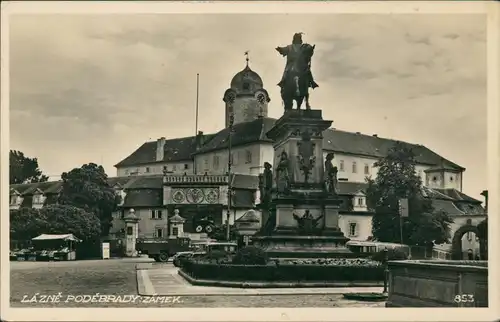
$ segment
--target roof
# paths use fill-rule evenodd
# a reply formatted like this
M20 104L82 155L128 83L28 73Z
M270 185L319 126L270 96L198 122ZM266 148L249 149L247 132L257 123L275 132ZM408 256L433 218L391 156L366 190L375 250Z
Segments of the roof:
M234 174L232 178L233 178L231 183L233 188L237 189L256 190L259 188L259 180L258 176L249 175L241 174Z
M164 151L164 157L161 162L169 161L167 162L185 161L192 160L192 155L196 150L196 136L191 136L189 137L177 138L165 140ZM140 164L145 164L156 163L157 147L158 141L150 141L145 143L130 155L115 165L115 167L126 166L132 166ZM203 138L205 142L210 140L213 135L211 134L204 134Z
M367 156L377 158L385 157L397 141L397 140L383 138L376 136L350 132L334 129L328 129L323 132L324 137L323 142L323 149L335 152ZM440 165L443 161L443 164L457 170L465 170L464 168L450 161L443 158L425 146L399 141L401 143L412 149L417 163L432 165Z
M417 163L463 172L464 168L444 158L425 146L376 136L333 129L328 129L323 132L323 149L327 151L364 156L378 159L385 157L397 141L404 144L414 152ZM204 144L197 149L195 136L166 140L164 161L183 161L192 160L193 155L228 148L229 129L225 128L214 134L204 134ZM233 147L260 142L273 142L265 135L274 125L277 119L262 117L252 121L235 124L233 128L232 143ZM114 166L118 167L152 163L156 162L156 155L157 141L145 143L129 156Z
M159 207L163 206L163 194L161 189L134 189L128 191L125 197L124 203L123 203L122 207L126 208L147 207Z
M32 239L33 240L62 240L81 241L72 234L42 234Z
M260 222L260 221L259 217L254 210L250 210L246 212L245 213L245 214L235 221L238 222Z
M469 196L455 189L432 189L441 193L442 194L447 196L457 201L466 201L471 203L475 203L482 204L482 201L480 201Z
M449 215L453 216L460 215L464 215L464 214L461 210L456 207L453 201L449 200L432 199L432 205L435 211L443 211Z
M247 64L245 68L241 71L236 74L231 81L230 85L232 89L241 90L243 89L243 83L245 82L251 84L250 86L252 86L253 85L255 89L259 89L263 88L263 82L261 77L254 71L250 68L248 64Z
M272 143L271 139L267 138L266 134L273 126L276 120L272 118L261 117L249 122L238 123L233 126L232 143L231 141L233 147L258 142L267 142ZM226 148L228 147L229 128L225 128L214 135L214 137L199 149L197 151L193 151L194 154L199 154Z
M365 191L368 186L368 184L364 183L353 182L343 181L338 181L338 189L339 195L353 195L360 191Z
M185 219L178 214L175 214L175 215L169 218L169 222L176 223L182 223L186 221L186 219Z

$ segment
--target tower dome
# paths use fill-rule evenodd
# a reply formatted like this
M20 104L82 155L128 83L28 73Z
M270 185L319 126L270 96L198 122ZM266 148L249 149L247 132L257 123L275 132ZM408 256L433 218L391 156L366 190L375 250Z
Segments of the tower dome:
M241 71L236 74L231 81L230 87L235 90L238 94L249 93L253 93L257 90L263 88L263 82L260 76L250 68L248 63L245 68Z
M246 52L246 67L241 71L235 74L230 83L230 88L225 91L223 99L226 105L226 127L228 127L231 119L230 115L233 115L234 124L245 122L252 121L260 117L267 117L268 104L270 100L268 93L264 88L262 78L255 72L249 66L248 52Z

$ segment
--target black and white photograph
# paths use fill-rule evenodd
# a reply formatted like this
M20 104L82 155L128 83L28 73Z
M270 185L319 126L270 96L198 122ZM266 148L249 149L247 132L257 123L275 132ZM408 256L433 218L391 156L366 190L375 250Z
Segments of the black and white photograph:
M491 129L489 95L491 15L495 6L484 2L463 2L433 7L429 2L383 4L360 4L300 2L138 3L45 3L46 7L21 1L2 4L2 74L2 140L2 312L2 320L18 314L31 314L31 320L46 319L42 309L107 309L101 313L66 314L62 320L122 319L106 311L114 309L126 320L149 320L148 309L124 314L122 308L165 309L155 320L221 320L225 310L204 314L206 308L256 308L229 315L234 320L259 320L258 308L280 308L271 319L292 320L314 318L314 310L296 316L294 309L331 309L322 319L344 319L335 309L349 308L349 320L399 320L411 316L394 313L393 308L420 309L412 311L428 320L457 318L481 320L498 318L498 294L491 291L492 281L498 281L498 272L487 268L497 259L498 238L488 233L489 212L498 227L498 171L488 148L498 140L498 129ZM457 309L441 316L428 309Z

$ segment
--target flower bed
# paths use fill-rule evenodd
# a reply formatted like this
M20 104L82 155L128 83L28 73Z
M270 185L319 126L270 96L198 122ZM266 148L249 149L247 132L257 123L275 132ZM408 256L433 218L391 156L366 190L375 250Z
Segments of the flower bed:
M275 262L271 262L265 265L238 265L226 263L216 263L210 262L189 260L185 262L182 268L183 272L196 279L235 281L272 281L295 282L299 281L330 282L343 281L347 282L354 281L382 281L384 278L384 267L378 263L363 259L331 259L325 260L317 259L315 260L298 260Z

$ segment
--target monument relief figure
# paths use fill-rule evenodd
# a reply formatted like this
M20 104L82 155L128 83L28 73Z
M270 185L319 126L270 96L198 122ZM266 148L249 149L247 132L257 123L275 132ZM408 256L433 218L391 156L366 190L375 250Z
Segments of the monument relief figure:
M289 167L290 165L287 153L283 151L280 156L280 159L276 168L276 178L277 192L280 194L284 194L289 192L289 180L290 182L289 173Z
M303 174L305 182L307 183L312 170L314 166L316 161L316 157L314 155L314 144L311 140L311 136L308 130L302 133L302 140L298 142L298 150L299 154L298 154L297 158L299 162L299 167Z
M328 192L334 195L338 195L338 178L337 180L338 168L335 166L333 166L332 161L334 157L334 153L328 153L326 157L325 164L325 184L327 192Z
M303 234L308 235L312 234L317 227L318 224L321 218L323 218L323 215L319 216L318 218L314 218L312 215L309 210L305 210L305 212L302 217L299 217L294 211L293 216L296 221L297 221L299 228L299 232Z
M266 202L270 201L273 181L273 174L272 169L271 171L272 166L270 163L266 162L264 164L264 170L262 178L262 183L263 187L261 197L262 202Z
M281 89L281 94L284 105L285 111L292 109L294 99L295 101L299 110L305 98L306 102L306 109L311 109L309 101L309 88L315 88L319 86L314 80L311 70L311 60L314 53L315 46L302 42L302 33L295 33L293 37L292 44L284 47L277 47L275 48L282 56L286 57L286 64L282 78L278 85Z

